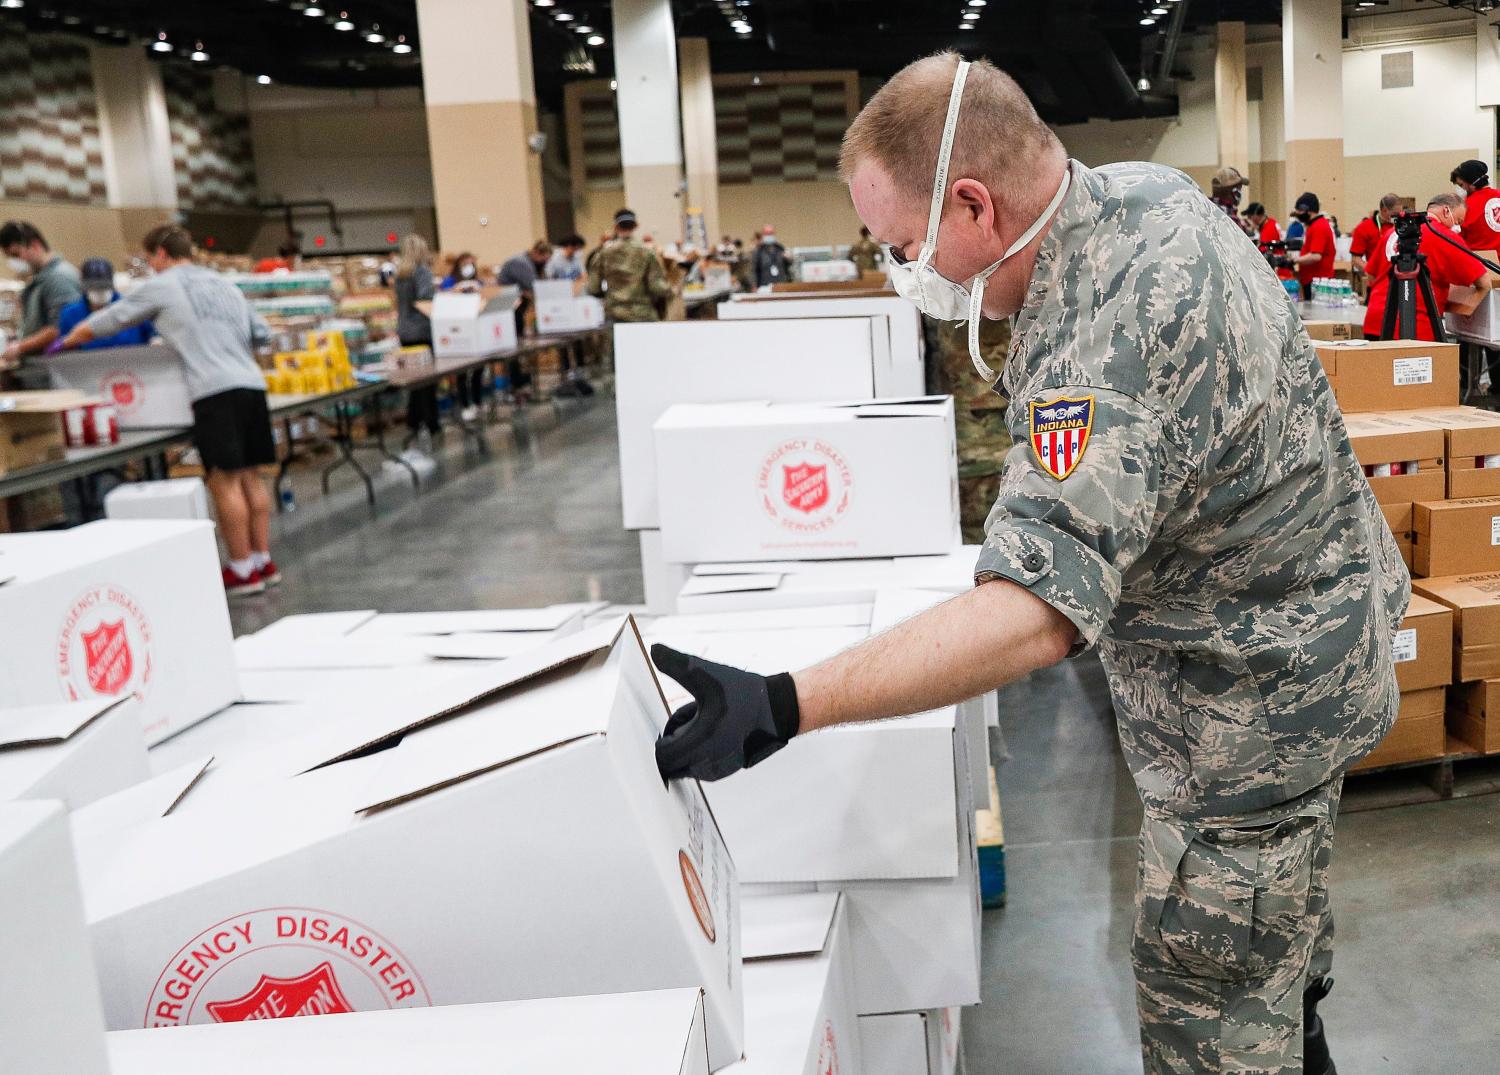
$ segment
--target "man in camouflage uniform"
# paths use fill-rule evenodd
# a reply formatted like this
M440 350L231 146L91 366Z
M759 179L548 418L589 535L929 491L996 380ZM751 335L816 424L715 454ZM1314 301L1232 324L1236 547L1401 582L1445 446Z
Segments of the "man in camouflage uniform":
M695 702L674 714L656 748L662 774L715 779L766 759L795 734L953 704L1094 646L1107 672L1123 751L1145 807L1132 950L1145 1070L1151 1075L1330 1075L1334 1070L1314 1007L1326 991L1333 945L1326 884L1343 773L1388 733L1399 706L1391 643L1408 601L1409 579L1356 459L1318 358L1272 271L1234 224L1179 172L1146 163L1088 168L1068 158L1013 79L948 52L912 63L875 95L846 134L842 164L859 215L890 248L896 287L927 309L954 310L958 290L989 319L1012 316L1013 343L1002 375L1014 445L1007 457L972 590L811 669L766 678L656 647L657 664L693 692ZM937 181L915 169L915 159L937 162Z
M962 322L935 322L936 362L930 365L929 389L935 394L954 396L956 424L960 510L963 539L968 544L983 543L986 519L996 499L1004 459L1013 442L1006 421L1006 399L976 377L967 348L967 325ZM996 370L1004 367L1011 338L1009 321L983 321L980 327L980 349L987 363Z
M621 209L615 216L616 236L602 248L589 266L586 287L589 294L603 298L606 317L612 322L639 322L660 320L659 308L672 293L659 257L635 238L636 216L628 209Z
M871 273L879 271L879 263L881 256L880 246L871 239L869 229L861 226L860 233L861 239L849 248L847 258L855 264L860 273Z

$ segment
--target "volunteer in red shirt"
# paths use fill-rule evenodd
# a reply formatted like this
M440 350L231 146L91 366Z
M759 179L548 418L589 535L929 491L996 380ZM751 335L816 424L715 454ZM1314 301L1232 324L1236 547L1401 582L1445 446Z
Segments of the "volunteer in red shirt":
M1488 165L1478 160L1466 160L1450 174L1450 179L1455 185L1455 190L1465 198L1466 206L1462 227L1463 239L1471 249L1487 251L1500 249L1500 192L1490 186Z
M1440 318L1448 305L1449 289L1454 286L1469 286L1475 288L1481 298L1491 287L1486 268L1459 248L1432 233L1424 226L1418 250L1425 257ZM1366 340L1380 339L1390 292L1390 264L1396 253L1398 237L1393 226L1370 257L1366 268L1371 284L1367 312L1363 328ZM1447 193L1435 196L1426 208L1431 226L1451 233L1454 242L1467 249L1459 235L1465 210L1464 201L1457 194ZM1417 340L1433 340L1425 299L1418 288L1416 303L1416 324Z
M1252 234L1260 245L1282 240L1282 236L1279 225L1274 218L1269 217L1263 204L1258 202L1253 202L1246 209L1244 217L1253 226Z
M1293 216L1304 225L1305 230L1301 251L1293 258L1305 301L1311 299L1313 280L1333 277L1336 257L1336 241L1332 226L1320 212L1320 201L1315 193L1305 192L1296 200Z
M1357 275L1365 270L1366 263L1383 241L1391 228L1394 216L1401 211L1402 199L1394 193L1388 193L1381 198L1376 212L1360 221L1351 233L1351 263L1352 273Z

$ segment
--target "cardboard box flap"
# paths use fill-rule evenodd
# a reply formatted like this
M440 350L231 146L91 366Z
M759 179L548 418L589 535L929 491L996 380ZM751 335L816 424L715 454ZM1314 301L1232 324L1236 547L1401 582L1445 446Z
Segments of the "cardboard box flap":
M384 613L374 617L360 627L356 633L365 638L380 635L442 635L489 632L551 632L561 629L577 617L594 609L592 605L575 603L554 605L535 609L488 609L442 612Z
M482 707L460 719L431 724L410 734L384 756L384 762L366 787L361 813L396 805L518 761L607 732L617 678L609 674L590 675L579 672L603 672L613 659L638 662L648 670L652 668L632 619L625 629L617 629L608 647L597 646L580 656L584 662L557 663L522 682L499 703ZM665 703L658 687L655 700L663 707L657 727L666 724Z
M421 648L429 658L440 660L500 660L516 656L543 643L546 636L539 632L485 632L424 636Z
M737 612L702 613L660 617L651 622L651 631L666 634L709 634L723 632L767 631L827 627L870 627L872 620L872 607L866 603L850 603L787 609L766 609Z
M741 953L744 961L815 955L823 951L837 912L840 895L836 891L799 894L777 894L748 896L741 901Z
M259 635L242 636L234 641L236 663L241 671L388 668L427 660L426 648L417 641L400 638L376 639L356 639L352 636L312 640L298 638L282 632L265 639Z
M1435 601L1415 593L1411 595L1405 619L1408 620L1436 614L1446 614L1451 613L1451 609Z
M105 696L73 702L5 709L0 712L0 751L57 745L67 741L107 713L134 700L131 695L122 697Z
M622 621L611 621L551 641L492 667L487 666L444 682L427 684L393 700L378 720L376 734L359 734L359 729L368 725L355 725L345 730L348 735L333 734L323 744L332 750L307 768L316 768L345 760L377 745L441 721L465 709L533 679L584 660L613 647L626 630L639 638L633 618L627 617Z
M204 757L173 768L152 778L83 806L69 815L73 840L81 874L88 876L98 866L114 855L120 835L133 827L157 820L170 814L207 772L214 758Z
M0 393L0 414L38 414L59 413L77 406L93 398L82 392L71 390L38 390Z
M915 400L879 400L858 405L854 412L857 419L904 418L914 417L929 418L939 418L952 406L951 397L930 397L925 399Z
M766 561L756 562L700 563L693 566L691 573L695 576L749 575L772 573L783 574L795 573L806 568L807 561Z
M376 610L358 610L345 612L328 612L297 614L283 617L252 635L258 639L289 639L299 641L311 641L342 637L352 632L376 616Z
M681 596L691 596L709 594L768 591L774 590L782 583L784 576L778 573L767 573L763 574L741 574L717 576L696 576L689 579L680 592Z

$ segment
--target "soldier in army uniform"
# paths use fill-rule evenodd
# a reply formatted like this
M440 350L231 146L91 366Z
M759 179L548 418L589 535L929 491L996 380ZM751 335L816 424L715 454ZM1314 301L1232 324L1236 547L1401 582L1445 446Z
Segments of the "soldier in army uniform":
M620 209L615 216L616 235L598 251L588 268L586 287L589 294L603 298L606 317L612 322L639 322L660 320L659 308L673 293L659 257L635 238L637 219L630 209Z
M867 227L860 227L860 240L849 248L847 256L855 265L861 273L871 273L879 271L879 266L882 254L879 244L873 241Z
M978 349L977 318L1013 317L1011 352L1002 372L1012 436L972 590L824 663L766 678L656 646L655 662L696 699L672 716L656 748L664 776L716 779L764 760L801 732L932 709L996 688L1087 648L1096 648L1108 675L1123 751L1145 808L1132 949L1144 1065L1149 1075L1334 1072L1315 1007L1327 990L1333 939L1327 887L1335 816L1345 770L1387 735L1398 709L1391 642L1408 603L1409 579L1356 459L1319 360L1272 270L1223 213L1177 171L1139 162L1092 169L1070 159L1013 80L988 64L944 53L910 64L877 93L847 132L842 163L859 216L887 243L895 288L944 321L970 314L970 356L981 373L993 374Z
M935 394L953 396L955 405L960 509L963 540L970 545L984 541L986 519L997 496L1004 459L1013 442L1006 421L1007 400L975 375L967 347L967 326L965 322L935 322L935 362L930 364L929 389ZM1004 366L1011 338L1009 321L985 320L980 324L979 345L984 360L996 369Z

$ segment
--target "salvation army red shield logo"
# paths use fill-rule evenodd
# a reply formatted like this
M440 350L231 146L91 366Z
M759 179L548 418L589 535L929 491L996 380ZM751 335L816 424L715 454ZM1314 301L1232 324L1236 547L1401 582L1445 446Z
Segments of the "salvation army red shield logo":
M795 511L811 513L827 504L829 487L827 466L802 463L795 466L783 466L782 498L785 503Z
M818 438L796 438L778 444L763 460L757 472L756 489L763 512L785 529L798 533L818 533L833 528L848 510L855 484L851 469L844 457L834 446Z
M105 395L114 402L122 414L131 415L145 399L145 385L137 375L128 370L116 370L106 375L102 382L101 387Z
M55 650L58 675L63 696L72 701L100 695L113 696L129 692L144 700L153 679L153 639L151 625L143 608L130 592L108 584L88 588L71 602L58 632Z
M326 961L304 975L292 978L277 978L265 974L246 995L230 1000L206 1003L205 1008L216 1022L237 1022L261 1019L286 1018L353 1012L354 1008L342 993L331 964Z
M424 982L405 954L388 938L350 917L312 908L285 906L244 912L207 927L169 957L149 996L143 1026L151 1027L296 1017L427 1006L433 1003Z
M94 692L100 694L117 694L124 688L133 670L133 658L123 618L112 622L101 622L96 630L82 633L81 637L86 660L85 675Z
M1486 223L1492 231L1500 232L1500 198L1491 198L1485 203L1484 210Z
M819 1045L819 1053L815 1069L818 1075L839 1075L840 1069L839 1065L836 1035L830 1020L825 1022Z
M1081 461L1089 440L1094 412L1094 395L1077 398L1061 397L1046 403L1032 402L1030 406L1030 435L1037 461L1047 473L1059 480L1067 479Z

